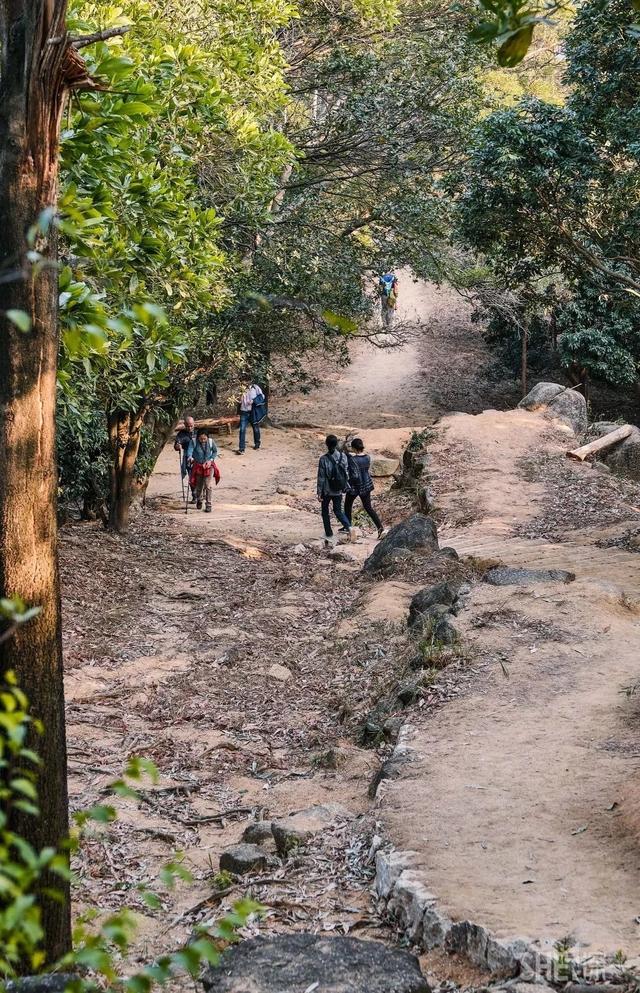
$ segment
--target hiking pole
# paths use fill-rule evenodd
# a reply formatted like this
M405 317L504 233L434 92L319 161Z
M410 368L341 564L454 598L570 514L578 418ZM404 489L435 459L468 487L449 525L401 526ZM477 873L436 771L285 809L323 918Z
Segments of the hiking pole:
M181 450L179 453L179 470L181 478L182 491L182 495L183 501L185 498L185 489L182 459L183 461L183 454Z

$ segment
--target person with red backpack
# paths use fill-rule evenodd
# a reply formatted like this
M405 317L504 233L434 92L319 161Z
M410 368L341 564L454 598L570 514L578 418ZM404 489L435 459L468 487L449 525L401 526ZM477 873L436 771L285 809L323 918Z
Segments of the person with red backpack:
M359 497L364 509L376 527L379 540L385 533L385 528L371 503L371 494L374 489L374 483L370 473L371 459L364 451L365 447L363 440L357 437L352 439L350 446L354 454L347 452L350 489L346 496L345 503L345 513L351 524L352 518L352 511L355 500Z
M317 485L317 495L320 503L325 535L325 546L329 546L333 537L329 508L332 506L334 514L352 541L356 541L356 534L342 508L342 498L349 488L348 463L346 454L338 450L338 438L334 435L327 435L326 440L327 453L321 456L318 466Z
M190 469L190 485L195 495L197 509L202 509L204 496L206 514L212 512L212 492L214 478L217 486L220 476L215 461L218 451L217 447L214 441L208 437L206 430L200 429L197 433L197 439L190 444L188 451L188 462Z

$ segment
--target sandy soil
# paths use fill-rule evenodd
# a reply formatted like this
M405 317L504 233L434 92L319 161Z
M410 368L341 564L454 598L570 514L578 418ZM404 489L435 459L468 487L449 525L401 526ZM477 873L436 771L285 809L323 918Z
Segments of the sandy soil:
M193 922L212 919L243 891L269 904L265 928L350 931L392 940L370 903L369 842L379 816L394 843L416 850L428 883L452 914L477 918L502 933L557 937L572 932L589 948L637 950L639 856L625 825L625 795L638 766L637 699L619 692L637 676L639 556L615 547L598 549L582 515L562 544L540 537L551 497L561 506L564 482L547 470L560 459L565 438L537 415L500 411L512 406L518 392L496 374L476 328L454 294L404 280L400 316L420 331L402 350L384 351L358 343L351 367L331 372L322 387L307 396L273 397L274 428L265 430L262 450L235 456L235 437L220 440L222 479L211 516L183 509L176 453L168 446L151 483L147 508L125 542L90 524L68 529L62 539L72 798L75 808L96 802L131 753L151 756L162 776L140 809L124 804L121 822L96 836L80 857L80 906L136 905L135 885L149 880L177 847L196 874L195 891L164 895L161 912L142 915L146 952L185 936ZM548 562L575 570L575 584L522 590L475 585L470 609L459 618L472 652L425 690L412 718L421 759L387 793L383 809L369 809L366 788L385 753L356 745L360 721L387 686L408 647L404 617L411 594L425 582L417 574L371 585L357 570L375 540L365 521L361 540L341 562L324 554L314 472L327 430L358 430L374 453L399 455L411 432L450 410L461 410L442 423L432 479L440 505L441 541L467 554L535 565ZM270 866L269 878L249 877L216 895L212 889L220 855L253 816L276 817L327 799L344 803L355 816L344 828L327 832L295 861ZM389 524L407 512L409 505L378 484L375 498ZM611 527L628 527L626 496L619 498ZM588 484L587 475L571 479L573 496ZM571 524L554 512L554 534Z
M640 728L637 696L627 696L624 689L637 682L640 641L640 559L628 551L596 548L602 529L584 527L589 517L578 517L558 542L512 537L513 531L540 512L549 495L546 485L524 478L523 456L565 460L566 436L533 413L488 411L477 417L458 415L445 418L439 425L440 443L434 448L435 474L448 464L450 448L464 445L469 457L453 474L443 471L439 490L445 524L440 538L463 554L499 559L508 565L568 569L577 575L570 585L551 583L525 588L476 585L469 608L459 618L472 657L488 659L490 668L468 693L419 726L413 742L419 757L385 796L385 821L396 844L415 851L428 885L454 919L471 919L490 926L500 937L523 935L552 943L569 935L578 955L617 951L639 954L638 895L640 888L640 852L625 817L640 767ZM472 494L474 523L456 527L457 501ZM570 468L586 494L599 475L587 465Z

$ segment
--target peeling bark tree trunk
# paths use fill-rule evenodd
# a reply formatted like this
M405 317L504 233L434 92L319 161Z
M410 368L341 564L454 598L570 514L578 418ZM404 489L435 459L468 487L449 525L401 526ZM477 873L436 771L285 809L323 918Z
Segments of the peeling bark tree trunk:
M0 647L0 670L14 669L31 703L31 713L43 721L45 735L33 743L43 759L44 771L39 784L41 817L11 816L11 826L37 848L57 845L68 833L64 707L62 674L60 604L56 549L56 515L55 408L57 347L57 273L50 267L33 278L25 264L26 234L45 208L56 204L59 126L68 83L69 51L65 28L66 0L0 0L0 278L0 382L0 596L20 595L28 603L41 606L41 613ZM42 898L48 964L71 947L68 891L64 904ZM25 311L32 319L32 331L22 334L4 315L10 309ZM56 258L54 235L47 235L35 246L44 256Z
M140 445L142 428L144 421L144 413L133 414L123 411L115 411L108 415L108 428L112 459L111 464L109 516L109 528L123 535L128 529L132 502L138 491L134 475L134 468Z

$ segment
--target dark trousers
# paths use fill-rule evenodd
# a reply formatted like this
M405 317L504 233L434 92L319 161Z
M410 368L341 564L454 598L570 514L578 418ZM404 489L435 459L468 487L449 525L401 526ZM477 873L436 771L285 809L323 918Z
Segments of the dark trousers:
M244 451L246 447L246 434L248 425L251 423L253 431L254 446L259 449L261 441L261 434L259 425L251 421L251 411L241 411L240 416L239 441L239 450Z
M380 519L372 506L371 499L371 492L359 494L347 493L345 501L345 513L351 522L352 516L352 510L354 502L359 496L361 500L364 509L379 531L383 527Z
M322 518L326 537L332 537L333 533L331 525L329 510L330 505L332 505L334 514L338 521L347 529L351 528L349 520L342 508L342 495L336 495L334 496L326 495L322 497L321 508Z

